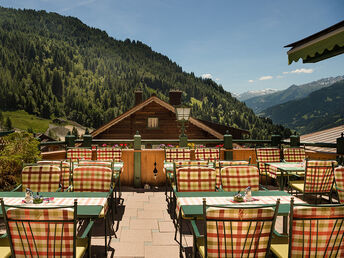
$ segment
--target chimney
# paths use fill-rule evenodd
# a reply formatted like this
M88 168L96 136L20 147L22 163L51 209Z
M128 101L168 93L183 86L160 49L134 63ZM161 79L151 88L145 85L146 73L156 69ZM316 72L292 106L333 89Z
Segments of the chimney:
M172 106L176 106L181 105L181 101L182 91L176 90L171 90L169 93L169 104L174 105Z
M137 90L136 92L135 90L135 106L143 102L143 92L141 90Z

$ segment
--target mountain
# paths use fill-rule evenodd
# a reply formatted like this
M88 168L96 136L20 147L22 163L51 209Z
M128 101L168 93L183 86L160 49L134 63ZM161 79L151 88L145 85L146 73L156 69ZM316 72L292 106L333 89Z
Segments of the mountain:
M277 89L266 89L262 90L252 91L248 91L238 94L235 95L235 96L238 100L243 101L247 100L254 97L261 96L274 93L278 91Z
M280 104L290 101L306 97L311 93L322 88L327 87L338 81L344 80L344 76L338 76L336 77L331 77L322 79L309 83L297 86L298 85L293 85L286 89L287 90L280 91L270 94L251 98L244 101L247 106L253 109L256 114L258 114L265 109Z
M84 126L96 128L125 112L134 105L134 91L139 88L143 90L144 98L148 98L154 93L163 100L168 101L168 94L171 89L178 89L183 91L182 102L192 104L192 116L200 119L250 130L252 138L265 138L274 133L278 133L287 138L291 131L273 123L268 119L257 117L251 109L247 108L245 104L239 101L212 80L197 77L192 73L185 73L181 67L167 57L154 51L142 42L128 39L122 41L109 37L107 33L98 29L89 27L76 18L62 16L56 13L49 13L41 11L0 8L0 110L24 110L31 114L46 118L64 117L69 120L76 121Z
M315 91L305 98L288 102L271 107L263 111L262 114L267 117L272 119L276 123L280 123L288 127L296 130L300 133L303 134L312 132L322 130L344 124L344 80L341 80L328 87Z

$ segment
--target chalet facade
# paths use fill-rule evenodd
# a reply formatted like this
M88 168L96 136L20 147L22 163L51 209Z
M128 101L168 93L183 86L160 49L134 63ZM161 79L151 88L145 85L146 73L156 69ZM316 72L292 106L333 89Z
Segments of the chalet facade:
M142 92L135 92L135 106L123 114L117 117L108 123L94 131L92 135L94 139L132 139L138 130L143 140L144 139L178 139L180 134L180 125L176 120L175 106L180 105L181 91L170 91L170 104L164 101L155 96L153 96L142 102ZM186 127L186 133L189 139L222 139L227 129L231 135L232 134L234 139L241 139L244 134L249 134L248 131L230 127L219 125L212 123L203 121L190 117Z

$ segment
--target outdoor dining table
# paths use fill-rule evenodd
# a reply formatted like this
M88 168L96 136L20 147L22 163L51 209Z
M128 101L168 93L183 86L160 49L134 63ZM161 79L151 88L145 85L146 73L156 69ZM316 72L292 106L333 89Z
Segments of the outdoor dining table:
M291 175L302 176L304 176L305 172L305 163L303 162L276 162L272 163L265 163L266 166L269 166L274 168L280 171L281 173L280 178L279 176L280 181L279 186L280 184L280 190L282 191L284 190L285 182L285 178L286 178Z
M276 204L277 199L280 199L280 203L277 216L283 216L283 234L287 234L287 225L288 217L290 209L290 202L292 197L294 197L294 203L305 203L304 201L289 194L283 191L253 191L252 194L254 201L248 202L244 202L238 203L233 201L233 197L238 192L176 192L175 194L177 199L176 204L176 213L179 219L180 231L180 255L182 252L182 219L188 220L195 219L203 219L203 198L206 198L207 205L224 205L228 206L235 205L235 206L242 205L242 206L249 205L267 205Z

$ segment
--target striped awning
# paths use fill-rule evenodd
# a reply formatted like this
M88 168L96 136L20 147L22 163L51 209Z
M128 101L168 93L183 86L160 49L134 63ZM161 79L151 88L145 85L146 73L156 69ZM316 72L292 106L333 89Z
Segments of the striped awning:
M284 47L291 47L291 49L287 52L288 56L288 61L290 65L293 61L297 62L301 58L303 61L303 63L313 63L338 55L344 53L344 20L332 26L312 35L308 37L293 43Z

